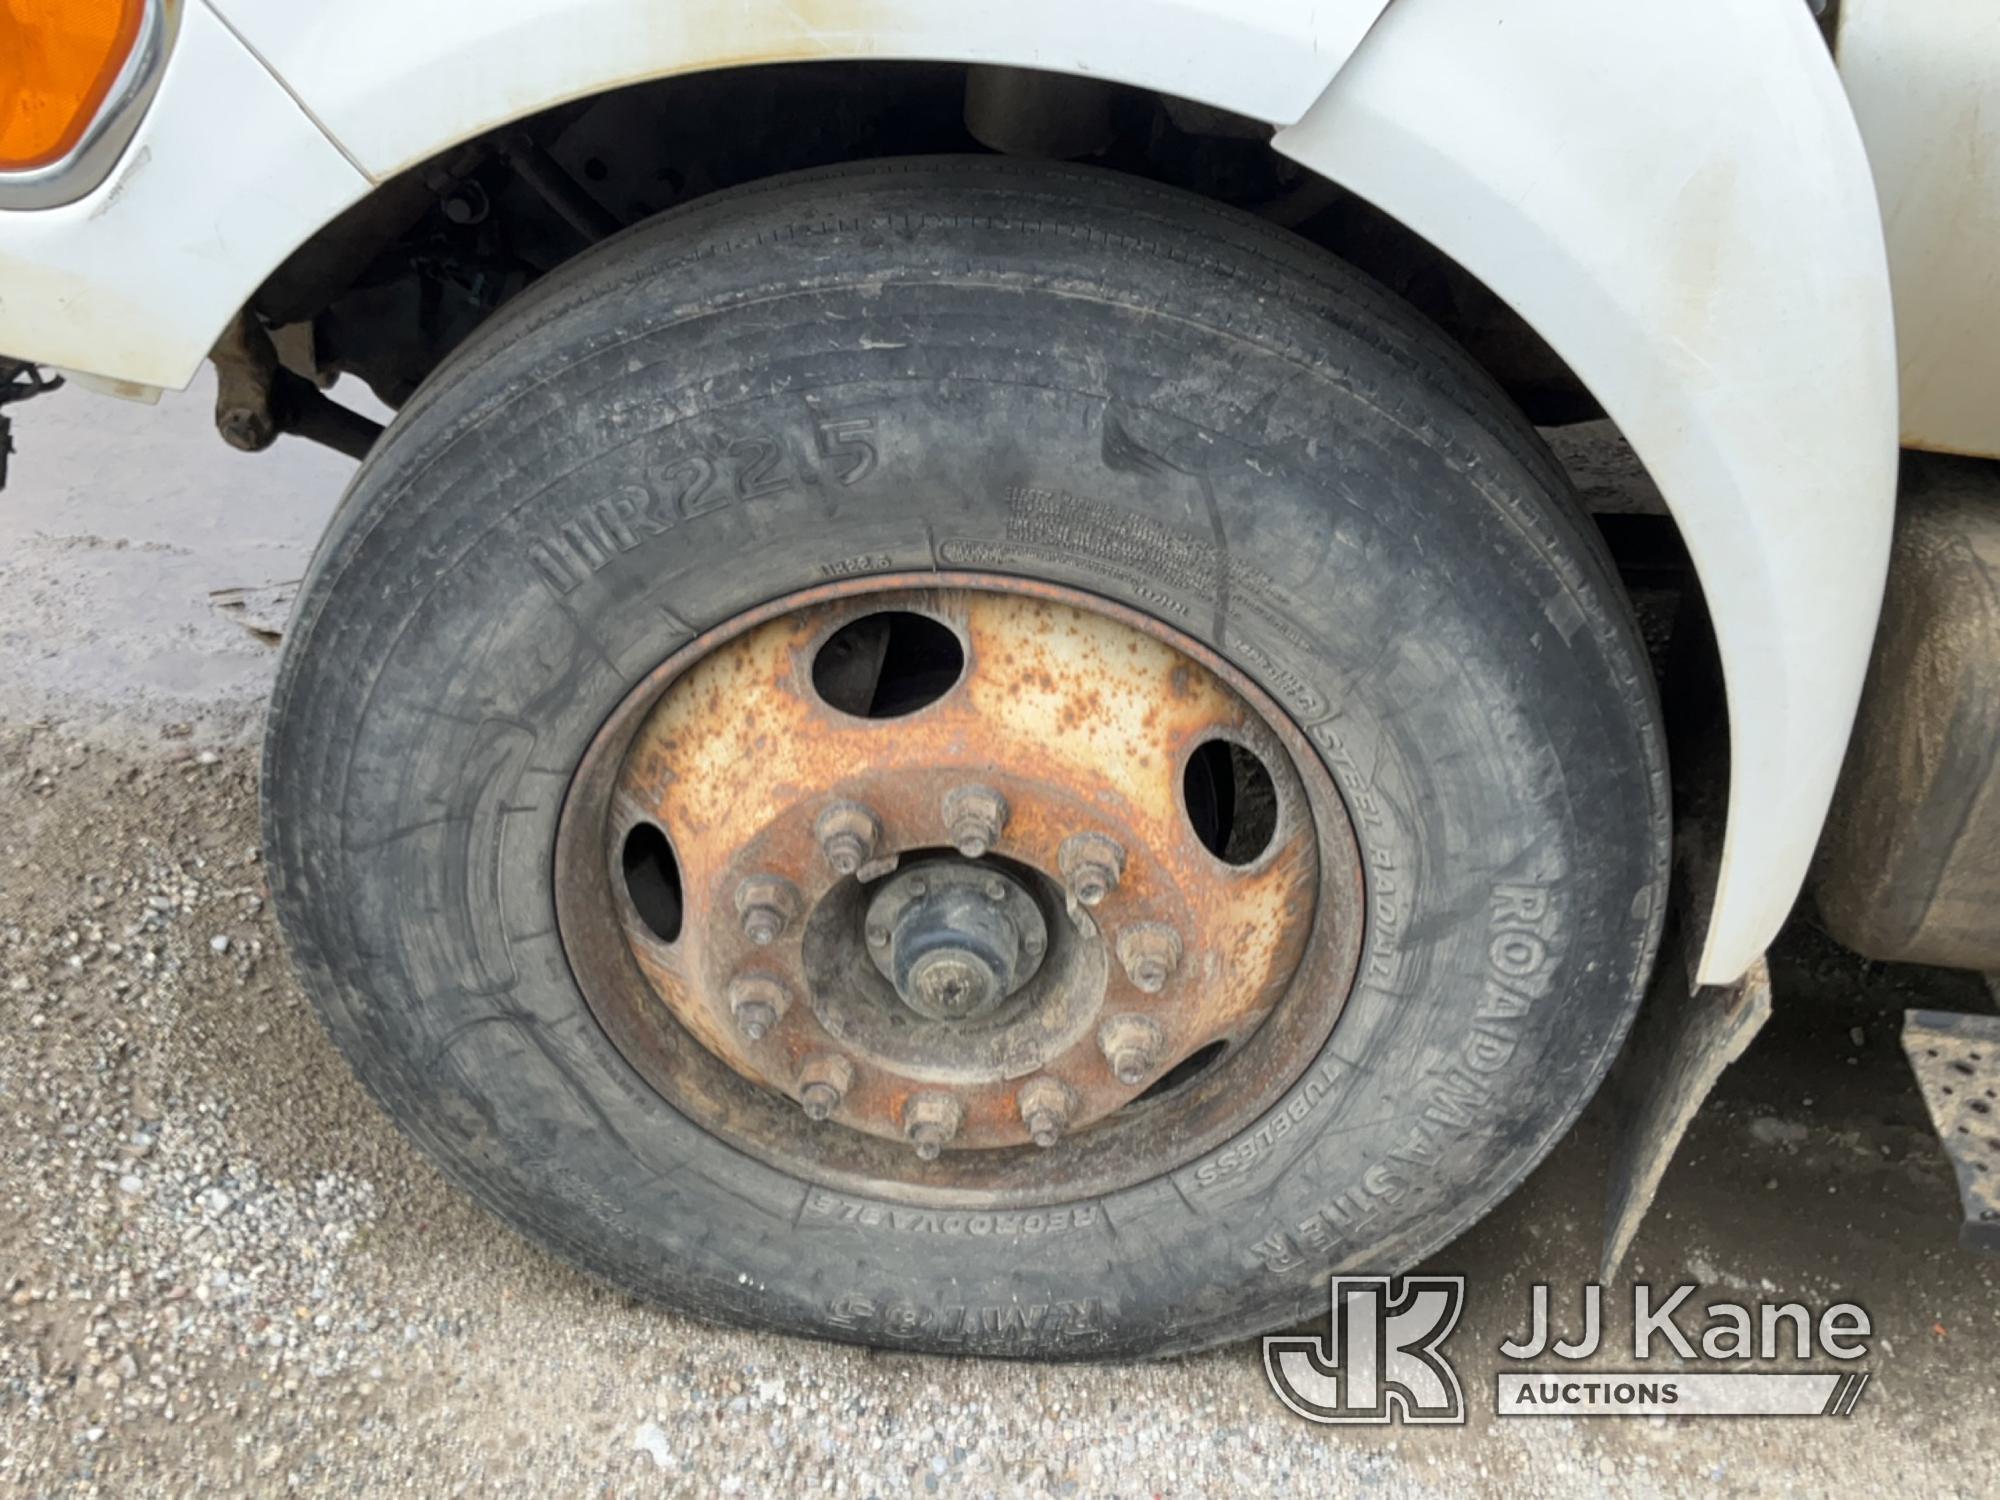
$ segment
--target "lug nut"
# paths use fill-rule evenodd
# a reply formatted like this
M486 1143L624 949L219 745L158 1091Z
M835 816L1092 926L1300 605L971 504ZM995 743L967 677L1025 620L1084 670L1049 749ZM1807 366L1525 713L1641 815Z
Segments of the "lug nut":
M1083 906L1096 907L1119 884L1125 864L1125 852L1117 842L1106 835L1095 833L1081 833L1065 839L1058 851L1058 861L1071 895Z
M1182 955L1182 941L1174 927L1161 923L1144 923L1126 930L1118 939L1117 954L1133 984L1144 993L1155 994L1161 991L1178 968Z
M735 900L745 935L756 945L766 946L780 937L800 910L801 902L797 888L781 876L757 875L745 879L738 888Z
M936 1092L924 1092L911 1095L903 1108L903 1121L906 1135L913 1145L919 1158L926 1161L936 1160L945 1144L957 1134L964 1117L964 1108L954 1096Z
M942 805L943 818L951 841L961 855L969 859L980 858L987 854L998 840L1008 820L1009 810L1005 797L993 789L978 785L956 787L945 795Z
M1041 1074L1025 1084L1017 1096L1017 1105L1022 1119L1037 1146L1046 1149L1056 1145L1068 1125L1076 1105L1076 1093L1058 1079Z
M1135 1015L1119 1015L1107 1020L1099 1030L1098 1039L1102 1052L1119 1082L1128 1086L1137 1086L1153 1071L1164 1047L1164 1035L1160 1027L1149 1018Z
M826 858L836 874L843 876L853 875L872 858L881 834L881 823L869 809L854 802L839 802L827 808L816 821L815 834Z
M806 1060L801 1069L799 1098L805 1114L813 1121L820 1122L829 1118L851 1088L853 1079L853 1067L847 1059L835 1054L820 1054Z
M731 981L728 994L732 1014L740 1030L751 1041L761 1040L787 1011L791 998L789 990L781 980L766 974L742 974Z

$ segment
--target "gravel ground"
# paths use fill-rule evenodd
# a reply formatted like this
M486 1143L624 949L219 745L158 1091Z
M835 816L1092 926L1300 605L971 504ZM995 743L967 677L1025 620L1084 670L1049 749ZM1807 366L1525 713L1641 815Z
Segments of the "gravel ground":
M1903 1007L1991 1008L1969 976L1860 964L1798 921L1775 955L1777 1017L1698 1122L1636 1247L1634 1274L1655 1283L1697 1279L1716 1294L1859 1300L1875 1318L1874 1385L1848 1422L1495 1421L1489 1414L1499 1340L1522 1329L1532 1281L1571 1297L1595 1258L1606 1124L1593 1113L1513 1200L1431 1267L1471 1277L1471 1307L1451 1346L1473 1407L1466 1429L1320 1429L1291 1418L1268 1392L1253 1344L1151 1366L1039 1367L880 1354L705 1327L618 1296L523 1245L445 1183L376 1110L322 1034L286 969L256 854L254 700L263 646L223 636L227 683L155 701L76 692L104 664L97 640L66 637L65 553L43 547L34 598L0 597L0 639L38 643L34 682L0 676L0 1384L0 1492L34 1495L757 1495L1350 1493L1381 1495L1993 1494L2000 1443L1998 1265L1957 1251L1953 1187L1894 1041ZM9 525L35 545L92 529L87 515L48 526L50 490L8 493ZM158 651L204 660L207 600L191 592L158 605L188 616ZM298 559L274 548L268 576L176 574L214 587L277 580ZM172 532L173 506L213 496L188 482L145 523ZM139 495L160 495L157 479L128 474ZM62 457L23 443L29 465Z
M1480 1412L1500 1339L1522 1326L1528 1282L1585 1280L1597 1230L1603 1124L1592 1120L1504 1210L1437 1265L1475 1278L1469 1322L1453 1341L1476 1413L1466 1432L1328 1432L1290 1418L1265 1389L1253 1346L1158 1365L1056 1369L877 1354L701 1327L604 1290L503 1233L407 1147L354 1082L287 974L256 854L254 756L173 739L136 754L16 729L0 737L0 1185L0 1484L27 1494L766 1494L1185 1494L1365 1488L1383 1496L1456 1495L1485 1480L1533 1495L1734 1491L1834 1495L1868 1479L1889 1493L1990 1494L1999 1331L1992 1266L1952 1247L1953 1190L1894 1049L1895 1011L1915 998L1976 1006L1984 992L1961 977L1860 966L1798 927L1780 957L1780 993L1791 1017L1745 1061L1677 1164L1637 1254L1649 1280L1693 1278L1724 1292L1768 1284L1817 1303L1853 1296L1877 1317L1876 1389L1850 1423L1495 1422Z

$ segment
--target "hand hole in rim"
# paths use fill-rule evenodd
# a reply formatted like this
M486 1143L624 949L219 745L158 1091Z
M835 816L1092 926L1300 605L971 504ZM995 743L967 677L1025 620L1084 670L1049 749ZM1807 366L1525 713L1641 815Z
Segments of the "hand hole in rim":
M944 697L958 682L965 668L965 649L956 632L931 617L910 611L890 610L870 613L844 624L821 645L812 663L812 681L820 697L834 709L861 719L890 719L912 714Z
M1188 817L1204 847L1224 863L1239 867L1254 864L1269 848L1278 824L1278 794L1271 771L1253 751L1231 739L1213 738L1200 744L1188 758L1183 777L1183 795Z
M651 822L639 822L627 833L620 860L629 899L643 926L661 942L671 944L679 938L683 919L683 894L678 860L664 831Z
M1171 1068L1132 1101L1133 1105L1142 1105L1171 1093L1193 1080L1221 1060L1228 1049L1228 1041L1219 1039L1196 1050Z

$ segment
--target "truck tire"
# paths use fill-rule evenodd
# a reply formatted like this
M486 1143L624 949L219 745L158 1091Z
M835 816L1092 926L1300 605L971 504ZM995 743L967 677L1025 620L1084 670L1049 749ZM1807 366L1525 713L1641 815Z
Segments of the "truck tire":
M1040 1358L1160 1356L1287 1324L1322 1306L1329 1272L1403 1269L1448 1242L1514 1187L1576 1118L1633 1017L1660 935L1670 838L1656 694L1619 584L1555 462L1484 375L1403 305L1305 243L1202 201L1097 171L948 158L817 171L709 198L616 236L507 307L426 383L363 465L318 552L286 643L264 762L269 875L295 961L332 1035L384 1108L460 1184L527 1237L618 1287L707 1319L878 1345Z

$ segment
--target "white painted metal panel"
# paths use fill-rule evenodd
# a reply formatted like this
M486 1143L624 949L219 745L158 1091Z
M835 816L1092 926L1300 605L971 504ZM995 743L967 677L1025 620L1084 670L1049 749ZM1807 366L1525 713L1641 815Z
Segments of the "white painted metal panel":
M277 82L204 7L189 5L157 98L108 181L86 198L58 209L0 212L0 351L125 382L177 388L190 381L220 331L270 270L298 243L367 189L366 181L300 110Z
M1842 0L1837 47L1839 66L1871 160L1886 233L1895 301L1901 382L1902 437L1906 445L1989 457L2000 456L2000 7L1987 0Z
M1380 11L1386 0L1011 0L1002 4L969 4L962 0L420 0L214 0L218 7L371 175L385 176L469 135L552 104L643 79L758 62L854 59L990 62L1094 76L1165 91L1273 123L1293 121L1312 103Z
M1277 145L1387 210L1480 276L1565 357L1629 437L1678 521L1700 574L1722 652L1730 708L1731 782L1723 863L1699 973L1705 984L1736 980L1775 936L1803 883L1844 754L1879 612L1897 473L1895 350L1881 229L1860 137L1819 34L1798 0L1680 0L1672 6L1607 5L1601 0L1396 0L1326 95Z

